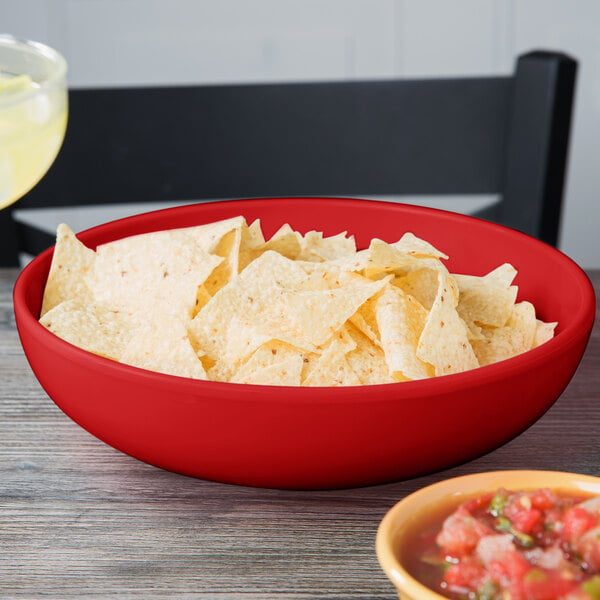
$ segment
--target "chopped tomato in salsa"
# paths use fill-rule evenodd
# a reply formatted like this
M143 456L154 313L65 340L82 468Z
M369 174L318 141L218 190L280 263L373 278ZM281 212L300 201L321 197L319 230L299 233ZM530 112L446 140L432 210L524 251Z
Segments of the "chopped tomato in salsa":
M422 547L419 559L420 567L413 569L418 579L448 598L475 600L600 600L600 497L578 497L546 489L531 491L510 491L501 488L495 492L466 501L445 518L440 528L429 536L430 548Z

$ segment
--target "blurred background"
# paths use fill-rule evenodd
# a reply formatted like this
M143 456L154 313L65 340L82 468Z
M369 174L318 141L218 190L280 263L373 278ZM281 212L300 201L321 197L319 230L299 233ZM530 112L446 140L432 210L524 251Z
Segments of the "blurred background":
M305 0L0 0L0 31L44 42L63 52L69 64L69 83L71 87L251 82L304 81L404 77L408 78L510 74L517 54L540 48L563 51L580 61L559 248L585 268L600 268L600 208L597 197L600 181L597 138L600 134L600 2L594 0ZM102 220L113 218L109 212Z

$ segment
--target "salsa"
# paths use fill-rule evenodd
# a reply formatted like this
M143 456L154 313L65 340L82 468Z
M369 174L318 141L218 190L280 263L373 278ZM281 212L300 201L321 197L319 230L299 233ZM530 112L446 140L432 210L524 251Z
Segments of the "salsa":
M600 497L577 495L544 488L531 491L511 491L502 488L463 502L448 516L447 512L411 542L410 556L404 557L409 570L420 581L438 593L452 599L463 600L600 600Z

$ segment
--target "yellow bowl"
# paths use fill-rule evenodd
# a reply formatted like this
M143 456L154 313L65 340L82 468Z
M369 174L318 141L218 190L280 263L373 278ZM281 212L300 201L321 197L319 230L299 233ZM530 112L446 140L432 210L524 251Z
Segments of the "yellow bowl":
M417 580L407 570L400 560L404 546L422 526L432 512L439 511L442 506L455 506L468 499L501 487L511 490L530 490L544 487L560 491L600 495L600 477L564 472L528 470L511 470L505 471L485 472L452 478L430 485L411 494L392 507L380 523L376 538L376 551L378 560L384 572L394 585L401 600L443 600L444 596L440 595Z

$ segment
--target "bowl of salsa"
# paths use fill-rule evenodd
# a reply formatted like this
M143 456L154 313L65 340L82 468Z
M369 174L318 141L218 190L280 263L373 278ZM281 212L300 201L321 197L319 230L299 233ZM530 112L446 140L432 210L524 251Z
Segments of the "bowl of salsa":
M432 600L446 598L455 600L600 600L600 478L581 474L547 471L514 470L479 473L448 479L421 489L403 499L390 509L380 524L376 540L376 550L379 563L402 599Z

